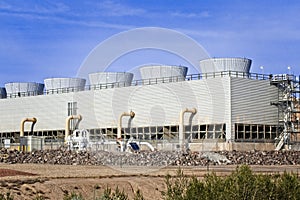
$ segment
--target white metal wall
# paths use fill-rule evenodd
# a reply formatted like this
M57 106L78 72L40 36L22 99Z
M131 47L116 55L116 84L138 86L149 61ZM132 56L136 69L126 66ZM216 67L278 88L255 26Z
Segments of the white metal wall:
M227 110L222 107L230 104L224 94L228 94L229 78L217 78L215 79L161 84L145 86L140 86L89 91L85 91L73 93L46 95L9 99L3 99L0 101L1 117L0 131L19 131L19 125L21 120L26 117L36 117L38 120L34 130L51 130L64 129L65 118L67 117L67 103L72 101L77 102L77 114L81 114L83 118L81 125L82 128L92 128L117 126L117 121L120 114L131 110L136 111L136 116L132 121L132 126L145 126L171 124L179 124L179 114L182 109L196 107L198 111L197 115L193 119L194 123L222 123L225 117L223 112L221 112L217 109ZM185 122L189 122L189 116L187 113ZM125 118L124 125L127 122Z
M266 80L254 80L239 78L231 78L231 100L232 124L236 123L255 124L263 124L276 125L278 122L278 108L275 106L269 103L278 99L278 89L275 85L270 85L270 82ZM234 130L234 127L231 128Z
M151 126L173 124L178 124L180 111L185 108L197 107L198 113L193 118L193 123L223 123L229 112L224 107L229 104L225 95L228 94L229 78L217 78L213 80L202 80L187 82L170 83L144 86L110 89L97 91L94 91L94 109L96 118L99 126L102 127L116 126L120 114L131 110L135 112L136 116L131 123L132 126ZM189 122L189 116L188 113L185 117L185 122ZM123 120L123 126L127 125L126 123L128 120ZM223 111L223 112L218 111L221 106Z
M210 124L227 123L227 139L231 139L231 123L276 123L277 108L270 106L270 101L277 98L276 88L270 86L268 81L261 81L239 78L219 77L213 79L199 80L143 86L137 86L89 91L84 91L73 93L46 95L9 99L0 99L0 108L1 112L0 121L0 132L18 132L20 128L20 123L23 118L30 117L36 117L38 120L35 126L35 131L42 130L61 130L65 128L65 119L67 116L67 106L68 102L77 102L77 114L84 116L79 128L93 128L116 127L119 115L123 112L133 111L137 114L131 122L131 127L174 125L179 125L179 114L182 109L196 107L198 111L194 117L190 119L190 114L185 114L185 124L189 124L191 120L193 124ZM123 120L123 127L127 127L129 119L125 117ZM26 124L25 130L30 130L30 124Z

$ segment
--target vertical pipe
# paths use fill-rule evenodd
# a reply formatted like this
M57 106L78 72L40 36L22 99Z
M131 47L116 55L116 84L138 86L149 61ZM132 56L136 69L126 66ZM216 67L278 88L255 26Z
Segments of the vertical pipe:
M181 150L184 150L185 139L184 134L185 134L184 127L184 114L188 112L193 113L191 114L195 114L197 113L197 109L195 108L190 109L186 108L182 110L181 110L180 114L179 123L179 143Z
M129 117L133 118L135 117L135 113L132 111L128 112L130 113L126 112L123 112L119 117L118 125L117 130L117 142L121 142L122 139L122 132L121 134L122 126L122 118L125 116L131 116ZM121 151L123 151L123 148L122 143L120 144L121 146Z
M20 137L23 137L24 135L24 128L25 122L32 122L31 130L33 133L33 128L35 124L37 121L37 119L33 117L34 118L25 118L21 121L20 128Z
M68 116L66 119L65 128L65 142L66 142L68 137L70 133L70 121L74 119L78 119L77 126L82 119L82 116L80 115L70 115L72 116Z

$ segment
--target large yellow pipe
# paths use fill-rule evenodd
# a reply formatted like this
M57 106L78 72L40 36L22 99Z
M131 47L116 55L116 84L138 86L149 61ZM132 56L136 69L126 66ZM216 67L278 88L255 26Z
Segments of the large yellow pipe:
M33 117L34 118L25 118L21 121L20 128L20 137L23 137L24 135L24 128L25 122L32 122L31 129L32 132L33 130L33 128L35 124L37 121L37 119Z
M67 137L69 136L70 132L70 121L74 119L78 119L77 125L78 124L80 124L78 123L82 120L82 116L80 115L70 115L72 116L68 116L66 119L65 128L65 141L67 141Z
M197 113L197 109L195 108L190 109L186 108L182 110L181 110L180 114L179 125L179 144L181 149L184 150L185 137L184 136L184 114L188 112L193 113L191 114L195 114Z

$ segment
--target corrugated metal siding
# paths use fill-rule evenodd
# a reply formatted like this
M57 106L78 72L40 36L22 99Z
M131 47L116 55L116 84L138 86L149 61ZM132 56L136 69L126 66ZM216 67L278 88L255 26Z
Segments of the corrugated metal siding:
M124 112L132 110L136 113L136 117L131 122L131 126L158 126L174 124L179 124L179 114L182 109L196 107L199 112L193 118L193 123L197 124L204 123L224 123L225 119L229 117L229 112L225 105L231 105L228 100L229 92L229 78L217 78L213 80L205 80L152 85L148 86L142 86L92 91L93 95L89 98L88 102L79 98L84 98L79 92L76 96L78 103L79 113L85 116L93 116L96 118L82 121L82 126L91 127L85 123L89 121L97 121L97 127L108 127L117 126L117 122L120 114ZM123 119L123 126L128 126L128 120ZM189 113L185 117L185 122L189 122ZM90 108L86 107L85 104L91 104Z
M70 94L60 94L59 95L37 96L26 97L10 99L1 99L0 104L1 115L1 119L0 128L1 132L20 131L20 123L23 118L32 117L37 117L38 121L35 126L35 130L51 130L64 129L64 123L60 122L64 121L67 115L67 102L72 99ZM30 130L30 124L26 122L25 126L25 130Z
M278 88L270 84L269 80L255 80L239 78L231 78L231 97L232 119L232 124L236 123L257 124L278 124L278 110L276 106L270 104L271 101L275 102L278 98ZM231 131L234 133L234 130ZM231 136L234 137L234 135Z
M152 85L89 91L85 91L74 93L35 96L10 99L0 99L0 108L1 112L0 121L0 132L10 132L19 131L21 120L26 117L36 117L38 121L35 126L35 130L60 130L65 128L65 119L67 116L67 104L72 101L77 102L77 114L84 116L79 128L92 128L117 127L117 123L120 113L132 110L136 113L136 117L131 121L131 126L152 126L175 125L179 125L179 114L182 109L196 107L198 112L192 119L192 124L205 124L226 123L227 139L234 139L234 123L259 124L277 124L277 106L270 106L270 101L277 101L278 89L274 86L270 85L269 81L245 79L241 78L218 77L210 79ZM188 124L190 120L190 114L185 114L185 123ZM123 123L124 128L128 126L128 118L124 118ZM30 123L26 123L25 130L30 130Z
M136 113L136 117L131 121L131 126L154 126L175 124L179 124L179 114L182 109L196 107L199 112L192 118L193 124L202 124L225 123L230 122L230 104L229 77L218 78L212 79L160 84L155 85L118 88L90 91L85 91L74 93L27 97L12 99L0 99L1 119L0 130L2 132L19 131L19 126L22 119L26 117L36 117L38 121L35 126L35 130L55 130L64 129L67 115L67 103L72 101L77 102L77 114L84 116L79 128L116 127L119 115L123 112L132 110ZM190 120L190 115L186 113L185 118L186 125ZM128 126L128 119L123 119L123 126ZM31 124L27 124L26 130L29 130Z

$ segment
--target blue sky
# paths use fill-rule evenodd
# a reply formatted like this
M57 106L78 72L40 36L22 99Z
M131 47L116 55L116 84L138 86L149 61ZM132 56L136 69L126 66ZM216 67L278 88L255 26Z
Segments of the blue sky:
M300 74L300 1L253 0L249 1L201 0L197 1L191 0L172 0L156 1L126 0L122 1L110 0L105 1L91 0L79 1L67 0L63 1L29 0L24 1L18 0L0 0L0 65L1 69L0 78L0 87L7 82L22 81L43 82L44 78L55 77L74 77L82 63L91 50L101 42L115 34L135 28L148 27L162 27L182 32L195 40L204 47L211 57L245 57L253 59L252 72L262 72L259 66L264 66L263 73L288 73L287 67L291 66L291 73ZM185 64L180 58L158 51L147 50L143 52L136 52L121 59L116 63L121 66L120 71L125 71L131 68L144 63Z

